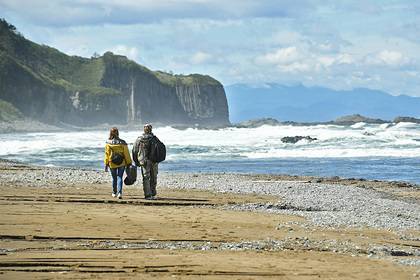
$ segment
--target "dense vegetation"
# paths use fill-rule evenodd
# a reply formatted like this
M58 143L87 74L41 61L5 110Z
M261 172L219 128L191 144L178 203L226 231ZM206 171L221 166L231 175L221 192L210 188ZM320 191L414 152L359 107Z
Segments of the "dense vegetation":
M190 85L194 83L205 83L213 85L219 83L211 77L196 74L188 75L174 75L167 73L158 71L154 72L126 58L125 56L115 55L110 52L98 57L86 58L75 56L69 56L53 48L43 45L37 44L26 39L18 32L14 26L10 24L4 19L0 19L0 72L1 70L1 64L5 63L6 57L13 60L18 64L26 68L33 76L42 80L46 83L55 85L60 87L67 91L81 91L92 94L116 94L119 92L101 86L101 81L107 62L112 64L116 63L120 68L125 68L131 72L146 72L160 80L162 83L170 85Z
M5 101L0 100L0 121L5 121L7 122L16 120L24 118L23 117L22 113L11 104Z
M124 56L106 52L102 56L95 54L90 58L66 55L54 48L32 42L19 33L14 26L0 19L0 100L8 102L8 105L2 105L2 112L5 112L0 121L11 120L8 116L20 117L19 113L28 118L51 124L66 123L82 126L108 122L118 124L138 121L182 124L199 123L212 124L229 123L226 98L223 87L220 83L211 77L197 74L187 75L178 75L157 71L152 71Z

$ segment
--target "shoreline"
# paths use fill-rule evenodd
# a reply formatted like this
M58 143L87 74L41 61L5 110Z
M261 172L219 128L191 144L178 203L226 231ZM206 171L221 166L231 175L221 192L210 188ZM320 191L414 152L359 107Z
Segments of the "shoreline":
M366 200L365 195L375 200L381 201L386 204L390 201L405 203L420 207L420 186L412 183L396 181L390 182L386 181L332 177L323 177L288 175L256 174L224 173L189 173L160 171L158 178L158 185L162 185L167 188L184 190L191 189L224 193L251 194L269 195L283 197L290 195L290 202L262 206L254 205L254 209L272 212L276 209L283 210L291 210L297 213L302 209L321 209L314 212L330 211L334 212L337 207L341 207L345 204L351 209L358 206L350 201L358 197L362 200ZM35 165L30 165L13 161L0 159L0 170L6 171L0 177L0 186L10 182L17 186L43 187L64 187L91 184L92 185L109 185L111 178L109 174L100 170L66 167L50 167ZM141 188L141 177L138 173L138 179L132 187ZM373 227L385 228L386 220L377 224L373 223ZM418 228L420 231L420 215L416 219ZM308 189L317 189L318 195L313 190L306 194ZM337 205L327 200L338 200ZM321 221L321 225L327 225L326 221ZM305 201L308 205L303 205L300 200ZM340 225L342 221L338 221L334 224ZM311 196L312 201L308 201L308 196ZM394 218L398 221L399 214ZM368 219L368 212L364 218ZM350 200L348 204L344 199ZM366 205L368 209L368 202L366 201ZM324 210L322 204L326 205Z
M260 178L260 180L275 181L275 180L286 181L293 181L309 183L318 183L337 184L355 186L365 185L366 188L373 188L377 189L382 188L418 188L420 191L420 184L406 181L390 180L391 181L374 179L356 178L347 178L336 176L311 176L287 174L261 173L251 173L229 172L199 172L163 171L167 174L184 174L189 176L194 175L202 175L206 176L217 175L233 175L250 177L255 178ZM39 169L66 170L84 171L96 173L96 174L104 172L102 170L98 169L80 167L60 166L47 166L34 164L30 164L18 161L0 158L0 169L2 166L31 167Z

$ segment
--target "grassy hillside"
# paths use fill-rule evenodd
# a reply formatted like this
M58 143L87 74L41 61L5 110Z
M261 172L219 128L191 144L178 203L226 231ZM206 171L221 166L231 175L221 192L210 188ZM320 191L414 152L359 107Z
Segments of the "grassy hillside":
M99 57L86 58L67 55L53 48L32 42L21 35L14 26L0 19L0 99L8 102L17 108L26 117L49 123L65 122L80 125L92 124L106 122L122 123L135 120L155 121L163 123L228 123L226 96L223 87L219 82L209 76L196 74L188 75L179 75L151 70L123 56L107 52ZM11 115L16 115L7 107Z
M162 83L167 84L173 86L178 85L190 86L194 84L198 84L211 85L215 86L220 85L220 82L219 82L213 78L207 75L192 74L190 75L175 75L168 73L160 71L153 72L156 76Z
M159 71L155 72L126 58L125 56L115 55L110 52L105 53L102 57L88 59L76 56L69 56L53 48L43 45L39 45L24 38L21 34L17 32L15 27L4 20L0 18L0 63L5 60L5 56L8 56L21 66L26 68L33 76L71 92L78 91L82 91L94 94L117 94L118 91L108 89L101 86L101 80L107 66L113 67L117 66L130 72L141 72L146 73L157 78L160 82L171 86L180 85L190 86L194 84L209 85L221 85L218 81L208 76L196 74L188 75L174 75Z
M18 33L14 27L3 20L0 20L0 64L12 60L19 65L27 70L31 75L40 79L49 84L60 87L69 92L79 91L83 91L95 94L115 94L115 91L100 87L100 83L104 70L104 64L101 58L96 58L90 59L74 56L69 56L53 48L44 45L40 45L25 39L22 35ZM0 66L0 72L3 67Z
M2 100L0 100L0 121L4 121L7 122L21 119L23 118L23 114L16 108L10 103Z
M99 86L102 76L104 72L104 64L102 58L95 58L95 59L84 61L80 63L78 71L75 71L68 75L68 80L73 84L82 86L86 87L95 86Z

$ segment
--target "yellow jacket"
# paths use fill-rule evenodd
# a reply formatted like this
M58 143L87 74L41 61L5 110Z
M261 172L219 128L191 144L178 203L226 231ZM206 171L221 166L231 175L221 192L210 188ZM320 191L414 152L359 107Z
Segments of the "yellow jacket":
M111 139L113 140L108 140L105 147L105 157L104 162L105 166L109 166L111 168L117 168L123 166L131 165L132 161L128 150L127 144L124 140L120 139ZM118 165L113 163L111 160L113 153L119 153L123 155L124 157L124 161L120 164Z

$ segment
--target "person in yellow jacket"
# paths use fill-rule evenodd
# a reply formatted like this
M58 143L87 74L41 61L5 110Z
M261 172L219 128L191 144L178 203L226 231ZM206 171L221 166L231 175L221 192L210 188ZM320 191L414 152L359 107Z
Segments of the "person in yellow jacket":
M112 194L113 197L118 197L118 199L122 199L122 194L123 176L125 169L125 167L131 165L132 161L128 150L127 143L123 140L119 138L119 132L117 128L113 127L110 131L109 138L106 143L105 150L105 157L104 161L105 165L105 170L107 173L109 168L110 169L113 181L112 186L113 189Z

